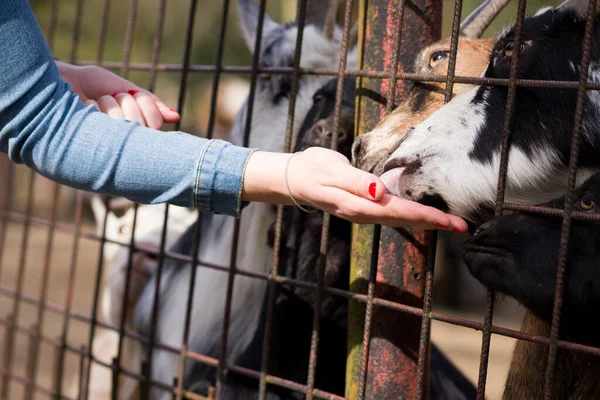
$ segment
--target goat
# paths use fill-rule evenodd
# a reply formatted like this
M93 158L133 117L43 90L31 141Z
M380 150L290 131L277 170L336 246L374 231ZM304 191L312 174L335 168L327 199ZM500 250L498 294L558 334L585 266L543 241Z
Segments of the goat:
M133 228L134 210L130 202L122 198L111 199L107 207L98 195L91 196L90 204L96 223L96 232L99 236L104 233L109 242L105 243L103 249L104 277L101 306L101 314L104 321L114 327L120 327L121 317L125 311L125 329L132 329L130 318L132 309L147 281L157 266L156 256L143 250L158 251L161 242L165 213L165 205L139 205L135 229L135 246L141 249L133 255L128 295L125 301L125 287L128 269L129 249ZM119 333L113 330L98 328L92 344L92 352L95 358L107 364L111 364L113 359L117 357ZM171 246L176 240L196 218L196 213L185 208L172 206L169 210L165 248ZM107 399L111 396L110 392L112 378L110 369L92 362L90 371L89 386L88 390L92 399ZM139 370L141 363L141 348L139 342L125 337L124 341L122 358L125 369L134 372ZM139 382L135 378L121 377L118 399L131 399ZM78 379L74 379L67 392L76 397L79 389ZM120 218L114 211L128 209Z
M485 223L478 227L473 237L466 241L464 257L471 273L487 287L506 294L516 299L530 311L524 322L524 330L532 334L549 336L555 298L556 279L561 235L562 219L539 215L515 213ZM599 221L573 220L571 230L565 273L565 283L560 325L562 338L596 346L600 345L600 324L594 316L600 306L600 274L597 270L600 226ZM591 399L600 397L600 358L588 354L559 350L553 392L556 399ZM513 359L504 394L504 399L543 399L545 365L548 360L548 349L541 345L519 341ZM584 183L575 195L575 211L599 215L600 197L600 173L596 173ZM542 206L561 209L566 200L562 197Z
M445 82L420 82L416 81L406 100L376 126L372 131L361 135L354 141L352 148L353 165L381 176L385 162L405 137L404 133L414 126L422 122L444 105ZM487 0L462 22L458 42L455 70L456 75L465 76L480 76L488 63L494 39L481 39L481 36L492 20L507 4L509 0ZM447 75L451 38L445 38L423 49L416 58L413 69L416 74ZM454 84L453 95L457 95L471 86L463 84Z
M384 163L382 178L391 192L400 197L432 205L459 215L468 220L472 228L491 217L495 200L500 158L502 130L508 91L506 87L474 86L459 94L425 121L404 133L404 138ZM576 90L518 87L514 109L505 201L536 204L551 200L565 192L570 151L571 130L574 125ZM581 60L585 21L581 10L587 10L587 1L566 1L557 8L544 8L524 21L520 48L514 48L514 26L502 32L495 41L491 55L483 76L487 78L508 78L513 51L521 52L517 76L521 79L578 81L580 72L578 65ZM600 147L597 128L600 100L596 92L587 92L583 122L577 186L600 168ZM598 73L600 29L596 27L593 32L590 72L591 81L600 80ZM528 349L522 345L517 347L513 356L515 360L535 356L527 353ZM536 333L533 315L528 315L523 329ZM513 379L508 384L529 386L526 382ZM512 392L528 389L511 387ZM520 374L511 370L509 378Z
M382 179L389 183L389 190L399 197L435 206L461 216L476 225L490 218L495 201L500 158L503 123L508 91L507 87L491 86L474 86L459 94L424 121L405 133L405 137L385 163ZM573 128L577 90L545 88L518 87L516 91L505 201L533 204L541 203L557 197L566 190L571 132ZM579 63L581 59L585 20L578 10L577 5L587 10L583 0L564 2L559 8L544 8L524 21L521 49L514 49L514 27L503 31L495 41L490 59L483 76L487 78L508 78L512 53L520 50L520 60L517 75L521 79L578 81L579 77ZM600 136L596 128L600 112L600 96L594 91L588 92L582 129L582 141L578 175L578 185L600 168ZM599 65L600 60L600 28L595 27L590 69L590 80L600 82Z
M293 207L285 207L282 231L282 252L280 256L280 274L303 281L317 283L323 213L307 214ZM315 289L294 286L280 290L276 302L276 314L287 320L286 316L294 315L294 329L290 330L285 320L277 326L286 326L285 331L279 333L278 351L270 350L275 358L274 365L289 364L302 367L298 370L304 373L308 370L308 362L313 316L317 303ZM318 373L317 377L330 384L333 393L344 395L344 373L346 369L347 316L348 308L347 300L338 296L324 295L321 301L321 314L319 346L327 351L319 351L319 372L325 370L327 375L323 376ZM336 93L337 79L333 79L313 96L315 103L301 129L295 151L301 151L314 146L331 148L334 128L334 106ZM349 281L351 234L351 223L331 215L323 282L325 286L349 290ZM430 395L436 399L473 399L477 390L455 367L433 343L431 356ZM349 158L354 130L356 82L354 78L345 78L340 127L337 150ZM303 349L297 354L299 361L288 357L289 349ZM304 312L298 312L299 304L304 304ZM285 334L289 331L298 332L303 334ZM307 377L302 375L302 382Z
M190 335L190 350L214 357L219 356L228 274L223 271L199 267L196 275ZM283 149L289 103L290 75L259 75L253 109L249 147L267 151L279 151ZM238 359L248 348L258 328L266 289L266 281L236 274L232 302L227 354L227 363ZM159 317L155 334L156 340L178 348L182 346L187 296L181 294L188 292L190 264L168 259L164 264L160 285ZM302 55L300 64L301 68L338 68L342 31L335 24L335 13L323 10L324 2L310 1L307 8L314 19L307 19L303 34ZM241 216L236 267L265 274L272 264L272 251L267 245L267 231L276 217L270 205L255 203L248 205ZM203 215L201 231L202 239L197 257L201 260L221 265L230 265L233 261L230 257L233 244L235 220L225 215ZM280 25L265 15L260 52L261 67L291 67L294 60L296 37L298 33L297 23ZM312 103L312 96L327 81L328 77L301 75L295 104L293 141ZM155 273L145 288L134 310L134 325L139 332L148 335L150 331L155 288L159 277ZM153 353L151 379L170 385L178 369L179 355L157 348ZM238 9L246 43L251 50L255 42L259 12L258 7L250 0L238 0ZM236 118L231 134L231 143L239 145L244 144L244 128L248 106L246 101ZM190 228L173 249L191 255L195 230ZM356 67L356 47L348 55L349 68ZM334 16L324 21L315 19L323 16ZM157 398L161 394L157 389L153 394ZM186 367L186 380L191 369Z
M309 367L308 358L311 343L314 315L317 304L316 291L310 287L282 285L276 287L268 373L275 376L297 382L306 382ZM285 207L282 222L282 235L278 271L279 275L305 282L317 283L323 213L306 214L293 207ZM315 386L330 393L344 396L345 384L348 304L346 298L324 294L321 300L318 358ZM316 146L331 148L334 128L334 106L338 79L334 79L314 94L314 103L300 130L294 151L300 151ZM325 286L348 290L351 237L351 222L331 216L327 253L325 259L323 282ZM433 344L430 377L432 399L471 399L475 397L475 388ZM348 158L353 136L356 83L355 78L345 78L339 136L337 144L337 150ZM229 374L223 382L221 395L225 398L240 398L240 392L253 399L256 394L257 385L255 379ZM261 325L251 347L235 364L255 370L260 369L262 358L262 348L265 326ZM272 388L279 398L298 398L299 394L282 388ZM269 244L273 246L275 225L270 228Z

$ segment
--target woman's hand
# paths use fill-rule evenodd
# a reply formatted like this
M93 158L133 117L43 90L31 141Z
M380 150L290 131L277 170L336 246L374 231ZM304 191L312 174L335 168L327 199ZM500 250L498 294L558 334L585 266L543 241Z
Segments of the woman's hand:
M354 168L346 157L332 150L315 147L296 155L289 161L288 184L293 196L300 204L313 206L332 214L359 224L379 224L396 227L409 226L427 229L445 229L464 233L467 229L467 223L459 217L445 213L437 209L414 202L401 199L386 193L384 184L379 178L367 172ZM287 205L293 204L287 192L284 173L290 154L255 152L249 159L244 179L243 200L268 202Z
M107 70L96 66L76 66L59 61L55 61L63 80L71 84L73 91L79 95L82 102L87 105L93 104L101 111L116 119L126 119L136 121L145 126L155 129L161 129L164 122L177 122L180 118L179 114L165 105L156 95L143 89Z

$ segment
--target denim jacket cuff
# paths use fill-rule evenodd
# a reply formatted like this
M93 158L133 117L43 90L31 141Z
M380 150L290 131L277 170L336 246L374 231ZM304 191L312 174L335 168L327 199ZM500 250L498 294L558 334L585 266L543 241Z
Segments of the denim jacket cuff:
M241 202L244 174L248 158L256 150L247 148L235 146L230 143L220 140L209 140L199 158L194 195L194 203L195 207L207 212L229 215L239 218L242 210L249 202Z

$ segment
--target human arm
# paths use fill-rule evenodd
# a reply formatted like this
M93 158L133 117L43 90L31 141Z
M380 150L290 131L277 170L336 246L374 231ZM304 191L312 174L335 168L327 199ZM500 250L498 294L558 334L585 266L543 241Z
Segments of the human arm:
M244 201L258 201L288 205L293 205L285 183L285 169L289 160L288 184L294 198L302 205L314 206L327 212L359 224L380 224L397 227L410 226L428 229L445 229L464 233L467 229L466 222L458 217L418 203L401 199L386 193L384 183L373 174L354 168L344 156L332 150L321 148L310 148L290 159L293 155L257 151L250 158L245 172L243 197Z
M236 147L224 142L210 141L180 132L161 132L144 127L136 122L113 119L90 106L86 107L71 90L71 86L62 80L27 0L3 0L0 19L0 152L7 152L12 161L24 164L51 180L79 189L120 196L142 203L169 203L186 207L203 206L203 210L233 215L239 214L237 200L240 189L239 177L251 150ZM207 175L215 180L209 185L199 185ZM227 179L235 175L238 179Z

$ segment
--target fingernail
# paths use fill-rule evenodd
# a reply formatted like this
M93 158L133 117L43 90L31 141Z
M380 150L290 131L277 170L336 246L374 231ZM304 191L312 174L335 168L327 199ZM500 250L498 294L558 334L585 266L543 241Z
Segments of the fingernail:
M169 108L171 111L176 112L177 112L177 111L171 108Z
M128 93L133 96L134 95L138 93L138 91L136 90L129 90Z
M435 222L434 225L441 228L448 229L449 229L449 226L438 222Z
M456 233L463 233L462 231L457 228L453 228L452 231Z
M120 93L114 93L110 96L115 97Z
M368 190L371 197L375 198L376 194L376 183L374 182L370 184Z

